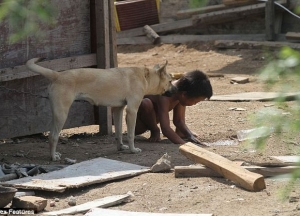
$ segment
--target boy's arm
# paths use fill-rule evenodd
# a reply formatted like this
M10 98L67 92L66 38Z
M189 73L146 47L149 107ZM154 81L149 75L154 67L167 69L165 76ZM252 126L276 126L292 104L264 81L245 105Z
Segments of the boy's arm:
M161 130L165 137L166 136L172 143L179 144L183 144L187 142L185 141L170 127L169 110L169 101L167 97L160 97L160 98L158 102L157 112L158 118L159 116Z
M194 133L190 131L190 130L185 123L185 115L186 107L179 104L178 104L174 107L173 112L173 122L177 129L178 130L190 141L201 144L201 142L197 139L196 135L192 134Z

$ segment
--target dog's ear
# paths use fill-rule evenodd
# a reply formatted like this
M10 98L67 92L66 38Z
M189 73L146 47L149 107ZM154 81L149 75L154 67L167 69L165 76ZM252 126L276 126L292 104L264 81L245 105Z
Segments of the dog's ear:
M168 63L167 59L166 62L163 66L160 67L160 65L158 69L155 70L161 74L166 72L166 67Z

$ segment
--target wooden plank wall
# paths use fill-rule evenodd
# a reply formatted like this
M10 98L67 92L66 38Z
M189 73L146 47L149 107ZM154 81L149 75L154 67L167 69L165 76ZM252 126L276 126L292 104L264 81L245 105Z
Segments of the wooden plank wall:
M282 24L282 31L283 33L292 32L300 32L300 19L297 18L286 12L287 13L284 13ZM290 0L290 8L292 8L292 12L296 13L295 12L295 8L297 7L300 7L300 1L298 0ZM300 15L298 14L297 14L298 16Z
M0 69L22 65L30 58L39 57L45 57L48 59L57 59L65 57L87 54L91 53L90 18L90 0L68 0L64 1L56 0L51 0L53 4L58 11L57 21L57 25L52 27L43 27L44 34L43 38L30 37L15 44L8 44L9 26L4 22L0 23ZM31 77L0 82L0 139L39 133L44 132L49 130L51 119L51 111L49 101L47 98L47 90L48 80L41 76ZM71 108L68 119L65 125L65 128L94 124L93 106L86 102L75 102Z

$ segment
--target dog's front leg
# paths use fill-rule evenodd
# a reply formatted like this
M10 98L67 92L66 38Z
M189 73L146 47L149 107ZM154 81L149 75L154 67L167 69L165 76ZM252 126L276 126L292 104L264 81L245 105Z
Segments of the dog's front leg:
M115 133L117 145L117 149L120 151L121 150L129 149L129 147L128 146L123 144L122 137L122 125L123 111L124 107L116 107L114 108L113 109L113 113L115 129Z
M126 116L127 132L129 148L132 153L138 153L142 151L141 149L137 148L135 148L134 143L135 130L137 114L138 106L133 106L127 105L126 112Z

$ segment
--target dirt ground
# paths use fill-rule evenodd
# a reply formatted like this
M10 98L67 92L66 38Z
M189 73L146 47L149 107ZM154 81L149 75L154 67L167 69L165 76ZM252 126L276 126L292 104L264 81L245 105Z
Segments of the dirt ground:
M275 215L285 216L300 215L299 187L294 187L286 200L282 200L278 192L289 182L285 179L265 178L267 189L259 192L250 192L237 186L232 182L223 178L175 178L173 169L170 173L148 173L135 177L117 181L93 185L83 188L68 190L63 193L54 193L37 191L36 194L49 200L45 211L52 211L68 207L68 200L71 195L77 198L77 205L107 196L122 194L130 191L135 195L134 201L111 208L122 210L144 212L175 213L212 213L216 216ZM156 64L169 60L168 71L172 73L184 72L196 69L200 69L209 74L222 74L224 77L210 77L213 88L214 95L259 91L265 91L264 86L257 78L257 72L266 62L266 53L258 50L217 50L209 43L192 43L177 45L137 46L118 46L118 63L120 67L129 66L145 65L151 67ZM151 167L165 152L171 156L172 166L194 164L178 151L179 146L171 143L163 136L161 143L148 143L149 132L136 137L136 146L143 150L138 154L128 154L116 151L113 136L98 136L98 126L90 126L64 130L61 136L69 138L58 144L58 151L65 157L74 159L78 162L98 157L102 157ZM249 116L273 102L233 102L205 101L187 108L186 121L189 128L200 135L202 141L210 143L222 140L236 140L237 131L252 128ZM268 156L275 155L296 155L299 150L299 140L280 140L273 135L268 141L264 151L255 150L254 146L249 146L242 142L237 145L229 146L211 146L206 149L221 155L231 160L242 160L252 164L260 162L272 162ZM13 143L0 143L0 161L8 163L57 164L64 164L64 162L49 162L49 157L47 137L42 135L37 135L13 139ZM250 82L245 84L230 84L231 77L245 76L250 78ZM55 198L60 198L55 207L50 207L48 203ZM233 107L245 108L244 111L229 110ZM16 153L23 153L26 157L15 157ZM125 137L126 129L125 124L123 128Z

